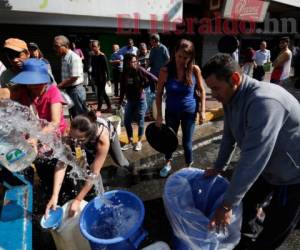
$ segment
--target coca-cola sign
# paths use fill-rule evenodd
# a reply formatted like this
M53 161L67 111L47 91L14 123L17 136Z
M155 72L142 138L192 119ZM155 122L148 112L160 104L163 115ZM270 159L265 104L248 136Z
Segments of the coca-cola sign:
M262 22L264 19L267 10L269 5L269 2L261 0L226 0L223 16L225 18L243 20L251 21L256 22Z

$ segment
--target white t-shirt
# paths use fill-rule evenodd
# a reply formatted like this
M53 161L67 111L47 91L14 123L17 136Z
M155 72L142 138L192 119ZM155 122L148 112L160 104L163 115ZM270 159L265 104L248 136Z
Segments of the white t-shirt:
M270 62L271 54L270 55L270 50L265 49L267 50L262 51L264 50L257 50L255 54L254 59L257 65L259 66L263 66L265 63Z

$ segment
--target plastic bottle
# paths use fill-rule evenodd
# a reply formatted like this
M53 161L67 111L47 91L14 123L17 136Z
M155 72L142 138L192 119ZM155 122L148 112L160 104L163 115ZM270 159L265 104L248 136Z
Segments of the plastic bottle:
M2 165L12 172L15 172L23 170L28 167L32 164L36 157L36 153L30 144L26 143L25 137L24 139L17 134L12 131L8 134L3 131L0 131L0 164Z
M124 120L125 110L123 104L122 106L121 104L120 109L116 110L116 112L115 112L117 116L119 116L121 119L121 126L124 126Z

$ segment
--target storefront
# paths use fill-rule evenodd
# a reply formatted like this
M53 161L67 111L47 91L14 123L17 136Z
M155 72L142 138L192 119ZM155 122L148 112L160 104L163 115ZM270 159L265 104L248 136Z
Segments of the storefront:
M101 44L101 50L109 56L111 53L111 45L116 42L122 46L126 45L127 39L131 36L135 41L136 45L142 42L149 42L149 37L148 32L154 32L161 31L166 28L170 31L176 29L176 23L181 22L183 14L183 0L177 0L110 0L46 0L36 1L0 0L0 44L2 44L7 37L18 37L28 42L33 41L39 44L42 51L53 66L54 73L59 76L59 58L54 55L52 47L53 37L60 34L66 35L72 40L77 42L78 47L82 48L84 52L88 52L88 47L90 39L98 39Z
M204 35L202 63L204 63L210 57L217 52L217 46L218 40L225 34L236 35L240 41L240 52L242 57L244 50L248 47L252 47L255 49L259 49L260 40L266 40L270 49L274 51L273 55L275 56L277 48L278 38L282 36L288 36L293 40L297 38L299 19L298 21L300 2L297 1L287 0L263 1L259 0L206 0L209 4L209 8L205 15L212 24L210 25L213 27L212 31Z

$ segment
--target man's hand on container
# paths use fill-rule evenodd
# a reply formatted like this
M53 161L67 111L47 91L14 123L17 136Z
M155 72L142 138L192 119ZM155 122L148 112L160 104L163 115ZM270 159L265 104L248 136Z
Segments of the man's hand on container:
M226 227L231 223L232 217L232 211L231 207L224 204L222 204L215 212L214 216L213 217L210 221L208 226L209 230L216 230L217 233L221 232L225 233L226 231Z

